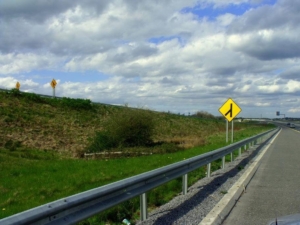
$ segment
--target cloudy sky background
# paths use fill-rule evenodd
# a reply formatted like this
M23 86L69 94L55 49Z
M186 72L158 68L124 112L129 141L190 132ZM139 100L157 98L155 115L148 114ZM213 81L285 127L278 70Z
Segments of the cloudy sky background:
M300 117L300 67L299 63L300 51L300 0L163 0L112 0L108 1L90 0L1 0L0 7L0 88L9 89L14 88L17 81L21 83L21 91L52 95L50 81L54 78L58 81L55 95L78 98L87 98L97 102L148 108L152 110L191 114L202 110L220 116L218 109L228 98L232 98L243 110L239 116L248 117L276 117L277 110L289 117Z

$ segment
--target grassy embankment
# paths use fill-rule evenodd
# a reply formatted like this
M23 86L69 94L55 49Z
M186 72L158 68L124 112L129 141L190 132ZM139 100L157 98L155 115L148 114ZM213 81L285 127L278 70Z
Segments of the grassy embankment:
M5 217L48 202L122 179L198 155L205 152L210 151L225 145L224 141L225 131L223 120L193 118L164 113L146 112L154 115L154 126L151 138L155 144L148 146L119 146L109 151L134 152L152 152L152 155L133 157L120 156L119 158L103 159L81 159L82 154L88 150L94 140L95 134L104 130L105 123L119 113L131 109L102 105L91 105L88 100L78 100L66 99L62 100L44 99L32 94L22 95L14 93L0 93L0 219ZM131 219L138 217L138 199L136 198L122 204L83 223L86 224L101 224L101 221L119 221L125 217ZM181 180L177 179L148 193L149 208L156 207L168 201L181 190ZM250 123L235 123L235 141L240 140L271 128L271 125L262 125ZM189 174L189 185L205 175L205 167L199 170ZM219 168L219 161L213 165L213 169ZM141 113L146 111L140 109Z

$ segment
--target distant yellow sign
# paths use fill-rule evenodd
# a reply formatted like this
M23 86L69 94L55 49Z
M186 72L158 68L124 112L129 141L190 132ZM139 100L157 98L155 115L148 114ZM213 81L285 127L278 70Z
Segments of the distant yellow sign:
M55 79L53 79L50 84L52 88L55 88L57 84L57 83Z
M219 111L228 121L229 122L233 120L242 110L230 97L219 109Z
M18 81L16 84L16 89L20 89L20 83Z

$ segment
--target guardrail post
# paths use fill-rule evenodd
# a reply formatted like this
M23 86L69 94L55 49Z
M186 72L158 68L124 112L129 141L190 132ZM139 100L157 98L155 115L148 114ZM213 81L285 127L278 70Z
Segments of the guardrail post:
M186 174L182 176L182 185L183 195L186 195L187 194L188 184L188 174Z
M245 152L247 149L247 145L245 143L244 150Z
M231 152L231 163L233 160L233 152Z
M240 146L239 151L239 157L241 157L241 153L242 149Z
M140 195L140 215L141 221L145 221L146 220L148 215L147 214L147 197L146 193L144 193Z
M222 169L226 168L225 167L225 156L223 156L222 159Z
M211 175L211 163L207 164L207 177L210 177Z

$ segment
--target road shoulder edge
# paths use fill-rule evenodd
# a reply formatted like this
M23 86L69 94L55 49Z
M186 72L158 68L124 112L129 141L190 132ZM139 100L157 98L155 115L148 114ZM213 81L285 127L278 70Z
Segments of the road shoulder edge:
M241 196L246 190L246 188L249 183L257 170L260 164L260 161L271 145L277 137L280 134L281 130L266 144L265 144L264 148L258 156L252 162L244 173L238 180L228 191L228 192L219 202L207 215L199 224L200 225L214 225L221 224L230 212L235 205L238 200Z

